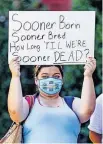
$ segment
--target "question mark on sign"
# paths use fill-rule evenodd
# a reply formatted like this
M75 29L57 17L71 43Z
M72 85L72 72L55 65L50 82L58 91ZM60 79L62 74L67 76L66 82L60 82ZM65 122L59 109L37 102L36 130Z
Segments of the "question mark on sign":
M87 59L87 55L89 54L89 49L85 49L84 51L86 51L86 57ZM86 61L87 61L87 60L86 59Z
M89 49L85 49L84 51L86 51L86 57L87 59L87 55L89 54Z

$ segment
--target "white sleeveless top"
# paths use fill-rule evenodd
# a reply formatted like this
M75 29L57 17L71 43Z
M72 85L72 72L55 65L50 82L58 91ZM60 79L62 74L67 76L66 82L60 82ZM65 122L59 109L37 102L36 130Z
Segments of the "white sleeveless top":
M23 125L23 133L24 143L77 143L78 135L80 131L80 123L76 115L68 106L64 101L64 106L60 107L45 107L40 105L37 99L35 99L35 103L30 113L30 114L27 119Z

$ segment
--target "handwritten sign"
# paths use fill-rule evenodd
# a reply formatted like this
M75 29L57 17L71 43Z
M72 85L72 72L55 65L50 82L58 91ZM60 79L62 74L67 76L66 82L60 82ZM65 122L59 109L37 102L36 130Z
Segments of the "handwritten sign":
M69 64L84 64L86 61L86 57L90 56L94 57L94 49L95 27L95 12L93 11L10 11L9 14L9 33L8 54L8 62L10 63L11 59L18 56L18 61L19 61L21 65L43 65L56 64L56 65L60 64L64 65Z

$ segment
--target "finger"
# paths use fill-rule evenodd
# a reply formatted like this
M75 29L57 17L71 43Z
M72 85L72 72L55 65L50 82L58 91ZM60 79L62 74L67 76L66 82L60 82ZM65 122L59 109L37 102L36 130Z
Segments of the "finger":
M14 67L20 67L20 65L16 64L14 65L12 66Z
M88 64L92 66L94 70L96 67L96 61L91 61L86 64Z
M92 64L96 65L96 60L94 59L89 59L85 62L88 63L94 63Z
M94 60L92 60L86 63L91 63L92 65L96 65L96 61Z
M92 61L89 62L84 65L88 65L88 64L92 66L92 67L96 67L96 63Z
M20 62L16 61L14 61L9 65L19 64L20 66Z
M88 60L91 62L96 63L96 59L94 58Z
M14 64L20 65L20 63L16 61L12 64L16 65Z
M87 60L90 61L95 61L97 60L93 57L88 57Z
M95 66L93 64L89 63L85 65L84 69L86 70L87 69L92 72L95 70Z
M14 60L14 62L19 63L20 63L19 58L18 58Z
M92 59L96 59L94 57L90 56L86 58Z
M16 56L18 57L15 57L11 60L15 61L20 57Z
M20 57L18 56L17 56L13 59L16 60Z
M91 70L92 68L93 67L89 64L86 64L88 65L85 65L84 69L86 70L87 69Z
M16 66L14 67L16 71L16 69L19 70L20 70L20 67Z
M92 57L88 57L88 58L93 60L94 59L96 58Z
M87 60L92 60L96 58L93 57L87 57Z
M95 66L96 66L96 61L93 60L89 62Z
M91 62L89 62L85 64L85 66L89 66L91 68L95 67L93 66L95 65Z
M13 58L10 62L9 65L18 60L19 57L17 57Z
M12 59L9 64L10 66L14 61L14 59Z

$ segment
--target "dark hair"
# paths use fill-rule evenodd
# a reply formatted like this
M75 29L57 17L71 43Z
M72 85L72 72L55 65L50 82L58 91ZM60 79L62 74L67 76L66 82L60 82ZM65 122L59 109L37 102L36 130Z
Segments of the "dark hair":
M60 65L39 65L41 66L36 66L34 72L35 70L35 77L37 77L41 69L45 67L50 67L54 66L58 68L63 78L63 67Z

